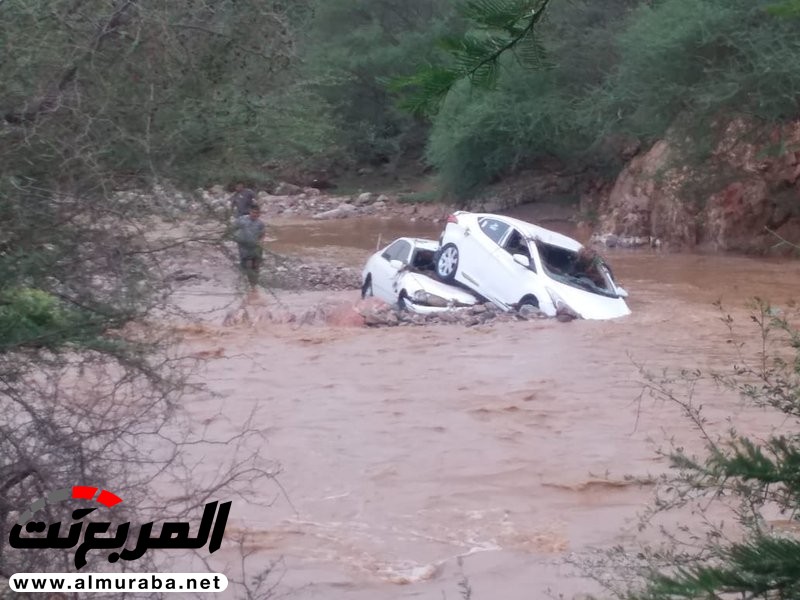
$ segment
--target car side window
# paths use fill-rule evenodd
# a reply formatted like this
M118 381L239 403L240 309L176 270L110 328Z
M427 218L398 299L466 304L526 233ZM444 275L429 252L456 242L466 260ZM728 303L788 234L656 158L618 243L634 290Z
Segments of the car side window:
M536 272L536 268L534 258L532 255L528 241L520 232L515 229L512 229L502 247L511 255L518 254L525 256L529 259L530 263L529 269Z
M530 259L531 257L528 245L525 239L516 229L513 229L503 245L504 249L511 254L520 254L524 255Z
M479 223L482 231L491 239L499 245L501 240L509 228L509 225L498 220L489 218L483 218Z
M404 240L398 240L387 248L381 255L386 261L399 260L407 265L411 248L411 244Z

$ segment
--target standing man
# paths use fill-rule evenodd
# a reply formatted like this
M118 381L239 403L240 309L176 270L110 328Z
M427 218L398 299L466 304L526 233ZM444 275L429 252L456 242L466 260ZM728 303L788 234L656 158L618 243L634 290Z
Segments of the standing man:
M256 195L252 189L246 188L242 182L236 184L235 192L229 199L229 203L234 213L235 218L246 216L249 214L250 209L256 205L255 199Z
M255 288L258 282L259 272L263 259L263 252L262 243L266 230L265 224L260 218L260 208L254 203L250 206L248 214L237 217L234 223L234 237L238 246L241 267L250 283L251 288Z

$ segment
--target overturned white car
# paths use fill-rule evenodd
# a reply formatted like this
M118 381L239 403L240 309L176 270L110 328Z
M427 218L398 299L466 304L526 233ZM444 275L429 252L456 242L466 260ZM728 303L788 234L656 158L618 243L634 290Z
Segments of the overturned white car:
M572 238L523 221L498 215L459 211L450 216L440 239L440 247L436 259L436 273L443 281L460 283L507 311L529 303L549 316L565 313L587 319L611 319L631 314L625 300L627 292L617 285L607 264L597 255Z
M436 241L411 238L399 238L369 258L362 274L362 297L375 296L399 308L422 314L427 314L472 306L480 302L478 298L461 288L441 282L425 273L433 275L435 254L439 246Z

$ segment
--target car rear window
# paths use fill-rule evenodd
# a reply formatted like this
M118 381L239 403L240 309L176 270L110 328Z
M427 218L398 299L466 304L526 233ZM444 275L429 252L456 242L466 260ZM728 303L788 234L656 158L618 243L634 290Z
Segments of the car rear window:
M382 257L388 261L393 260L399 260L407 264L411 248L411 244L404 240L398 240L387 248L382 254Z
M484 218L479 221L480 228L486 235L496 243L499 244L501 240L509 228L509 225L498 220L489 218Z

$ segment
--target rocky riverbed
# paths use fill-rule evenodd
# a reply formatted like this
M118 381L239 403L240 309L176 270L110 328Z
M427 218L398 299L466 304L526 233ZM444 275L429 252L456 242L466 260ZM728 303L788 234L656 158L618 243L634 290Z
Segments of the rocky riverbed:
M371 192L361 192L354 194L330 194L314 187L301 187L282 182L268 190L260 189L254 190L264 219L310 219L322 221L361 217L400 218L412 223L419 221L441 223L456 207L441 203L421 202L402 195ZM157 186L148 193L139 189L118 191L116 200L128 205L141 208L143 213L161 213L178 217L207 218L228 218L231 214L229 199L233 193L219 184L206 189L199 188L188 194L170 186Z

